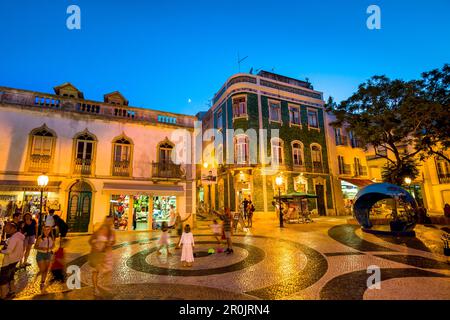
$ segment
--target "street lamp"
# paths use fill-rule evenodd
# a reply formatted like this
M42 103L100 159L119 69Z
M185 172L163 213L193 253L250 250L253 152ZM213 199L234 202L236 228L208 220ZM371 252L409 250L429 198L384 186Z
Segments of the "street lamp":
M42 215L43 209L43 193L45 188L48 184L49 180L49 177L44 174L41 174L37 179L37 183L40 188L40 204L39 221L38 228L40 233L42 227L42 223L43 213Z
M279 214L280 224L280 228L283 228L283 216L281 204L281 187L283 184L283 177L280 175L276 177L275 181L277 186L278 186L279 196Z
M411 195L412 195L411 191L411 187L412 179L410 177L406 177L405 176L404 181L408 186L408 190Z

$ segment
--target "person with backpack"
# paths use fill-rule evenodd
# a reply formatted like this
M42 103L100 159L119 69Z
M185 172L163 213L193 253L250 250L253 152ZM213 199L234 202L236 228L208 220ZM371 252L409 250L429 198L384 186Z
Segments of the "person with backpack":
M55 233L56 237L66 238L64 237L66 237L69 230L69 228L66 222L58 215L54 215L53 217L57 230Z

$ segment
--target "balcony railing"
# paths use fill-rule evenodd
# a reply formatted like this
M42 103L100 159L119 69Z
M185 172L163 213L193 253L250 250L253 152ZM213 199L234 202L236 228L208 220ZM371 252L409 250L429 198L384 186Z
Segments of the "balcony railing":
M336 145L339 146L347 146L348 144L348 138L345 136L338 136L334 137L336 138Z
M313 164L312 168L314 173L324 173L324 169L322 163L320 162L313 162Z
M113 173L112 171L113 176L118 176L129 177L130 175L130 161L116 161L114 162L113 163Z
M77 158L76 160L75 158L75 164L74 173L77 174L86 175L90 175L92 171L92 160L90 159L81 159Z
M364 146L362 142L358 139L351 139L351 144L352 148L364 148Z
M47 155L40 155L34 154L36 155L31 155L29 161L29 170L35 172L47 172L50 168L51 156Z
M443 173L445 174L438 174L439 182L441 184L445 184L450 183L450 173L445 173L447 174Z
M344 164L340 166L339 167L339 174L346 175L351 175L351 165L349 164Z
M185 173L183 169L182 171L181 165L172 163L160 162L157 163L153 162L152 165L152 177L155 178L176 179L182 179L185 177Z
M355 166L355 176L367 176L367 167L365 166L358 165L360 166Z
M42 110L47 109L56 110L64 112L72 112L84 114L88 114L110 119L125 118L129 121L143 122L148 123L162 123L172 125L187 127L193 127L195 118L191 116L176 115L171 113L157 111L143 108L139 108L128 106L119 106L103 102L55 95L53 94L39 93L23 90L14 89L5 87L0 87L0 103L13 105L26 106L35 109Z

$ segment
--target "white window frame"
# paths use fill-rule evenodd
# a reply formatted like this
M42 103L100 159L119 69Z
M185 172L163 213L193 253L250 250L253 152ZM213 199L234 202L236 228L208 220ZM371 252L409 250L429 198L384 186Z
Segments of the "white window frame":
M317 109L312 108L308 108L307 111L307 117L308 129L311 129L320 131L319 116L318 118L319 112ZM317 127L311 126L310 123L310 118L309 116L310 112L314 112L316 115L316 117Z
M314 161L314 155L315 151L313 151L314 146L319 148L318 154L320 158L320 160L322 171L324 167L323 161L322 148L319 144L314 143L310 145L311 157L311 162L314 172L314 162L318 162L316 161Z
M292 141L291 145L292 153L292 162L294 167L302 167L305 165L304 160L304 147L302 142L297 140L293 141ZM296 164L295 162L295 158L294 156L296 152L294 151L298 150L298 158L300 159L301 163L302 164ZM295 143L299 145L299 148L294 148Z
M239 164L241 165L250 163L249 162L249 139L247 135L243 134L240 134L235 136L234 141L234 153L235 151L234 160L235 164Z
M269 99L268 102L269 120L269 122L282 123L281 101ZM272 104L278 105L278 110L277 115L278 113L278 120L274 119L272 119Z
M301 110L300 106L291 104L289 104L289 120L290 126L293 126L302 127L301 120ZM291 117L291 113L293 109L296 109L298 113L298 123L295 123L291 120L293 120L293 117Z
M284 163L284 141L280 138L272 138L271 141L271 161L272 165L283 165ZM279 142L279 145L277 146L274 145L275 140ZM276 146L279 151L278 152L274 152L274 146L275 148ZM277 154L277 160L279 161L274 161L275 159L274 155ZM281 155L281 160L280 158Z
M246 95L237 95L239 96L234 96L230 99L232 99L232 108L233 120L236 119L244 118L248 119L248 100ZM238 99L241 99L244 98L245 102L240 102L239 105L239 114L236 114L235 110L235 106L234 101ZM241 104L245 104L243 108L245 112L240 113L241 105Z

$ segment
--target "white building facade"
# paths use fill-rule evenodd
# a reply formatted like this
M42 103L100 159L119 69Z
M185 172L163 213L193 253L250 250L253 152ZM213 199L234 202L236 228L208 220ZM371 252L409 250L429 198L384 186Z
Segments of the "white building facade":
M151 229L155 224L167 220L170 205L174 205L183 217L195 212L195 185L193 161L191 157L194 147L193 130L196 117L127 106L128 102L118 91L105 95L103 102L85 100L82 92L69 83L54 88L55 95L0 87L0 126L2 133L0 144L0 205L4 213L12 210L11 206L19 207L22 212L35 212L40 206L40 189L37 185L37 177L43 173L49 177L42 204L45 210L53 208L68 222L71 232L92 232L96 224L102 221L109 214L114 214L117 228L128 230L135 229L140 230Z

